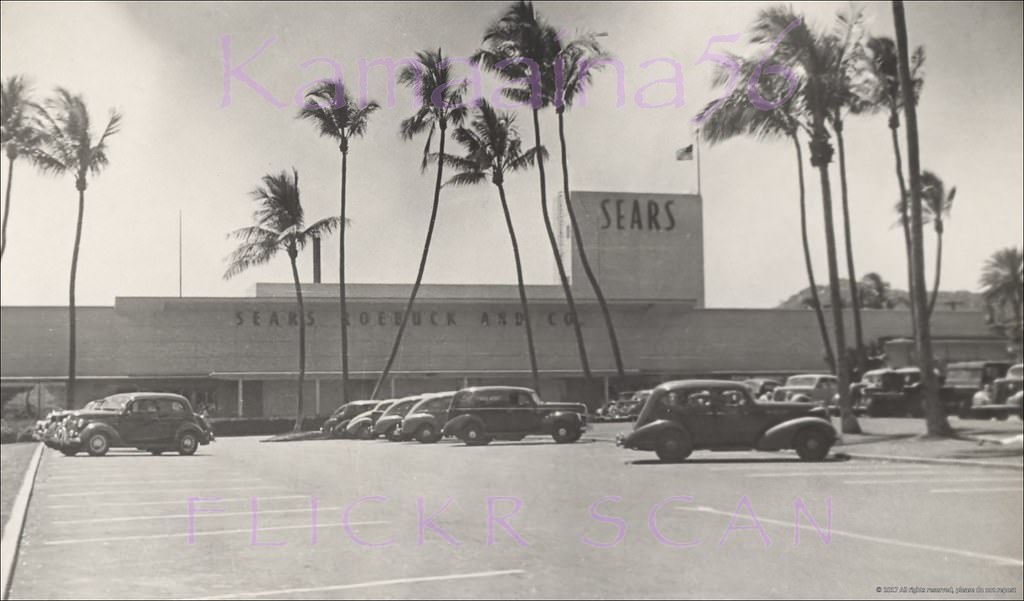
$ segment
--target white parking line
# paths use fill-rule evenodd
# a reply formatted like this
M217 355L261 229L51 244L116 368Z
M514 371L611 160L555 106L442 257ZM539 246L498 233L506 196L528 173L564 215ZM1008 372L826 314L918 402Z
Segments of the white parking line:
M146 490L122 490L90 491L66 493L48 494L46 496L54 498L119 494L149 494L175 492L191 492L196 493L200 492L205 493L222 490L246 490L269 489L280 489L284 487L273 485L262 485L258 486L223 487L215 486L211 488L199 487L168 489Z
M51 484L47 482L41 483L44 485L37 487L46 489L57 488L66 488L79 487L85 485L94 485L101 482L104 486L113 484L116 485L125 485L137 487L153 484L178 483L201 482L208 482L210 481L218 483L229 482L255 482L262 481L258 478L233 478L227 479L211 478L182 479L150 480L141 479L114 481L106 479L102 479L98 483L98 479L91 479L73 483L61 483Z
M968 494L975 493L1002 492L1013 492L1024 493L1024 488L1018 487L996 487L994 488L959 488L933 489L928 492L933 493L964 493Z
M109 537L74 539L64 539L44 542L43 545L59 545L86 544L90 543L175 538L187 538L188 534L184 532L175 532L177 533L163 534L132 535ZM192 536L213 536L229 534L252 533L252 527L239 529L221 530L201 532L195 532ZM306 523L297 525L266 527L259 527L258 532L281 530L310 529L311 525ZM387 524L387 521L365 521L363 522L348 522L348 526ZM317 529L339 527L345 526L344 522L337 523L317 524Z
M842 482L845 484L906 484L929 483L954 482L1015 482L1019 483L1023 482L1020 477L983 477L955 478L937 477L935 478L930 478L899 480L888 479L876 480L852 480Z
M205 601L213 600L256 597L261 596L274 596L317 593L386 586L432 582L442 582L456 580L526 574L525 570L513 569L505 570L433 576L371 581L366 582L318 587L312 587L272 590L199 597L192 598Z
M786 477L811 476L894 476L927 474L936 472L925 469L926 470L906 471L908 470L890 472L866 471L833 471L829 472L825 471L819 472L782 472L768 473L748 474L748 477L759 478Z
M158 520L189 518L190 514L183 514L136 516L67 520L59 520L51 523L55 524L79 524ZM227 512L210 512L196 512L190 515L196 517L221 517L247 515L253 515L253 511ZM259 515L268 514L312 512L311 506L302 508L269 510L260 509L255 513ZM317 511L346 509L342 506L334 506L322 507L318 506Z
M49 505L46 509L85 509L97 507L134 506L177 505L187 504L187 498L173 501L138 501L116 502L92 503L87 505L79 504L71 504ZM279 495L277 496L262 496L258 497L259 501L278 499L285 499L302 498L307 499L312 495ZM217 502L249 501L252 497L233 497L231 498L218 498Z
M1016 558L988 554L947 547L917 543L895 539L879 537L840 530L830 529L831 535L895 546L927 551L931 551L947 555L957 555L973 559L989 561L1002 565L1024 566L1024 560ZM797 524L791 521L776 520L758 515L756 519L760 522L790 528L798 527L802 530L816 531L815 527L810 524L801 523ZM710 513L718 515L733 517L736 513L729 511L724 511L702 506L691 507L677 506L677 509L685 511Z

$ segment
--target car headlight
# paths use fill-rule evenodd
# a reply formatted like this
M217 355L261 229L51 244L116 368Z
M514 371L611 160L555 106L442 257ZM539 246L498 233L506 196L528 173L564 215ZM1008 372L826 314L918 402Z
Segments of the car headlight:
M84 418L80 418L76 421L75 425L76 429L81 429L85 424L85 420Z

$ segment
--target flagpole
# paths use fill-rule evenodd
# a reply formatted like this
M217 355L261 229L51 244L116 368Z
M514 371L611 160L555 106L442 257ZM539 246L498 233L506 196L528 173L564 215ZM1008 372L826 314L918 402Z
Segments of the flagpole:
M179 298L183 297L182 296L182 212L179 208Z

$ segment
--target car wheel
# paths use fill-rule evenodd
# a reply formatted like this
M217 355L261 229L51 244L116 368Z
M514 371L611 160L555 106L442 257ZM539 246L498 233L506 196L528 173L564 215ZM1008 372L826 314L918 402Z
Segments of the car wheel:
M362 440L368 440L372 438L372 434L370 428L370 426L366 424L359 425L359 427L355 435L356 438Z
M571 443L579 439L581 434L577 425L566 422L555 423L552 435L555 442L560 444Z
M827 457L831 445L826 435L818 430L806 430L798 435L793 446L801 460L808 461L821 461Z
M156 456L160 456L163 452L162 450L152 450L148 451L153 455Z
M194 432L185 432L180 437L178 441L178 450L179 454L184 456L193 455L196 451L198 447L198 439Z
M63 448L59 448L60 452L64 455L69 457L73 457L78 453L78 449Z
M389 441L394 442L400 442L400 432L397 425L388 430L386 436Z
M475 423L471 423L464 428L461 437L464 443L470 446L486 445L492 440L486 436L482 425Z
M416 433L416 439L421 443L436 443L441 437L433 426L428 424L420 427Z
M109 439L107 435L101 432L92 435L87 441L87 450L90 455L95 456L103 456L108 452L110 445Z
M656 449L656 453L660 460L668 462L677 462L685 460L692 453L692 446L681 433L674 432L667 432L662 435L657 442Z

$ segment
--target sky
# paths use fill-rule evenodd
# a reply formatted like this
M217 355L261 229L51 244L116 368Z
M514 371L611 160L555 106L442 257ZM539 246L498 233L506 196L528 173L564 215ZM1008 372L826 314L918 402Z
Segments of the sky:
M264 175L296 167L308 219L337 213L341 154L308 123L296 120L297 96L314 81L333 76L336 63L350 89L360 92L360 60L409 58L417 50L441 47L448 56L466 58L479 46L484 28L502 13L507 3L1 3L0 8L0 76L28 76L40 100L60 85L84 96L98 125L113 107L125 114L123 130L110 140L110 166L89 181L77 286L78 305L111 305L117 296L176 296L178 292L178 214L182 213L184 296L243 296L258 282L292 280L286 256L226 282L222 277L233 243L225 234L250 223L254 205L248 194ZM535 3L538 11L561 29L602 33L601 42L624 66L622 78L611 68L597 74L586 103L567 113L566 128L572 189L669 193L696 192L696 162L676 162L675 150L694 142L691 120L718 93L711 85L711 63L696 64L714 36L742 35L711 44L709 52L730 51L755 56L746 34L758 10L773 3ZM922 164L958 191L946 228L942 288L975 290L982 263L995 249L1022 244L1022 89L1022 3L906 3L910 45L926 47L925 84L918 111ZM701 149L707 307L772 307L806 286L799 233L795 157L790 143L740 139ZM423 141L402 142L397 124L414 111L410 92L399 86L390 102L386 71L378 66L367 71L365 94L384 105L349 152L348 282L411 283L416 273L432 199L434 176L419 170ZM77 204L73 178L42 176L23 160L14 165L8 244L0 273L0 302L4 305L66 305ZM853 247L857 273L878 272L896 287L907 287L902 231L892 227L898 187L885 115L848 118L846 130ZM444 190L424 282L460 284L510 284L516 282L505 227L493 185ZM555 284L555 271L542 223L535 170L509 176L506 189L522 247L526 284ZM810 172L807 183L812 252L819 281L825 280L826 263L819 186ZM868 34L894 37L890 3L865 3ZM807 3L797 7L814 27L829 28L846 3ZM542 141L557 156L557 120L551 110L542 113ZM243 70L272 97L270 101L225 71L255 55ZM337 281L337 243L324 243L324 282ZM516 121L526 141L533 140L530 114L520 108ZM675 75L673 60L683 70L681 99L676 84L655 82ZM559 190L557 163L549 169L549 196ZM499 84L485 74L480 91L489 98ZM927 234L926 249L930 280L935 236ZM832 165L833 193L838 204L838 170ZM306 278L312 273L308 254L300 268ZM626 101L617 102L620 81ZM6 164L0 182L7 186Z

